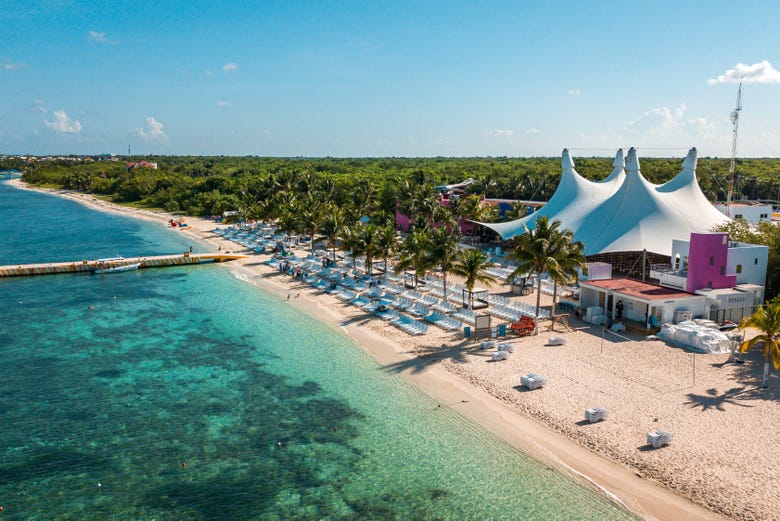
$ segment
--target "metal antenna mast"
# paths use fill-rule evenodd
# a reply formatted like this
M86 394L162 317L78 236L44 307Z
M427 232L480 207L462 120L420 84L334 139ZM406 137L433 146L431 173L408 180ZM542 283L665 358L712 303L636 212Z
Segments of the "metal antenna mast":
M730 216L730 207L732 200L735 172L735 164L737 141L738 130L739 114L742 108L741 103L741 91L742 83L740 80L736 102L736 106L730 116L733 126L733 130L732 151L729 172L727 197L726 206Z

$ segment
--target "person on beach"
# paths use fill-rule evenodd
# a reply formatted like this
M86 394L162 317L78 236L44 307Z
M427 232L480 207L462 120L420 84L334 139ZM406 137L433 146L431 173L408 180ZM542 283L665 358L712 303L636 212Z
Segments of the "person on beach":
M616 320L619 321L622 319L623 311L623 304L622 300L618 300L616 306Z

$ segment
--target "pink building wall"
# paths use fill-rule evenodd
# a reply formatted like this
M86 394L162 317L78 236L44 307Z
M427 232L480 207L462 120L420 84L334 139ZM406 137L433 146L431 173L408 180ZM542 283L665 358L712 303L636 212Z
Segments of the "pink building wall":
M395 213L397 227L398 226L402 231L408 231L410 226L410 219L408 216L401 214L397 209Z
M736 283L737 276L727 274L728 250L728 232L709 232L707 233L692 233L690 239L690 246L688 260L688 272L686 290L691 293L699 289L708 288L716 289L733 287Z

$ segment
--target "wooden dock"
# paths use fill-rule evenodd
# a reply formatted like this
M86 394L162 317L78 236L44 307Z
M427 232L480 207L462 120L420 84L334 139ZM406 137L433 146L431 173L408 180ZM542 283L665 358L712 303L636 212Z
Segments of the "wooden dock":
M246 257L246 255L222 253L187 253L181 254L139 257L105 260L83 260L72 262L64 262L0 266L0 277L28 276L67 273L91 272L99 266L106 267L113 267L139 263L139 269L146 268L188 265L237 260Z

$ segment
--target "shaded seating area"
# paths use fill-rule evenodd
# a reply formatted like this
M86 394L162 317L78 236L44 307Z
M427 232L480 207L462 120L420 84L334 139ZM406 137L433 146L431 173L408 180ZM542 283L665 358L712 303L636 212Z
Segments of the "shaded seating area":
M488 289L476 289L470 291L464 287L461 287L461 301L464 303L469 303L472 309L480 309L489 307L488 296Z

